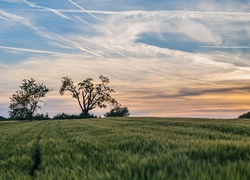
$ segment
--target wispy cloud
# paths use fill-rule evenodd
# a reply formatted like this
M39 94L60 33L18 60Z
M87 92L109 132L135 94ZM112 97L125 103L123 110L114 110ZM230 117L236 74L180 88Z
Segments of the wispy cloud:
M176 96L180 97L193 96L200 96L208 94L228 94L238 92L242 93L246 93L250 92L250 86L245 86L241 87L234 87L222 88L206 89L188 89L190 88L179 90L178 94Z

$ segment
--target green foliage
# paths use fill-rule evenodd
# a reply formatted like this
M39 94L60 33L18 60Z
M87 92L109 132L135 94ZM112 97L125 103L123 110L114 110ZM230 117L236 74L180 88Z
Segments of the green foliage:
M6 120L6 118L2 116L0 116L0 121Z
M63 119L80 119L84 118L83 114L82 113L78 115L74 114L60 113L56 115L52 118L55 119L60 119L58 120ZM96 118L96 116L92 114L88 114L87 118Z
M82 118L78 115L73 115L75 114L72 115L64 113L60 113L56 115L52 118L55 119L80 119Z
M32 157L35 149L36 140L41 132L41 130L45 128L47 124L40 121L35 121L31 124L27 124L27 122L0 122L0 131L1 137L0 142L1 146L0 153L0 179L31 179L29 173L33 166L33 161Z
M226 120L155 118L132 118L124 117L122 118L112 118L84 120L55 121L13 122L0 122L1 145L0 154L0 179L112 179L222 179L233 180L250 179L250 121Z
M238 118L250 118L250 112L246 112L248 113L245 113L239 116Z
M33 115L33 120L50 120L50 118L48 114L49 113L44 114L46 115L37 113L34 117Z
M108 103L114 104L116 101L115 99L111 97L111 93L115 92L114 91L113 89L108 86L109 82L110 82L108 77L105 77L101 75L100 74L99 78L102 82L98 84L94 84L92 78L87 78L81 82L79 82L77 86L73 84L75 83L68 77L62 77L62 84L60 88L59 92L62 96L66 91L68 91L72 94L72 98L76 99L85 118L90 116L89 111L90 111L97 107L102 108L106 108Z
M47 93L51 91L51 90L47 88L44 84L37 84L34 79L30 78L32 79L28 80L24 79L22 84L20 87L21 90L15 91L17 92L11 96L10 99L11 102L9 107L10 109L9 114L11 119L23 120L28 119L31 121L33 119L33 115L37 108L41 108L42 107L37 104L42 101L40 99L44 97Z
M117 104L109 111L111 112L108 112L103 116L108 117L125 117L130 115L129 111L127 107L123 107L119 104Z

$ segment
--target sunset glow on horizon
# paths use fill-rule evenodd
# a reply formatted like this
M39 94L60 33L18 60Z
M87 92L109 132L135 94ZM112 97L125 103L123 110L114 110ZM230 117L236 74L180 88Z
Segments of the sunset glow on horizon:
M52 117L59 113L80 114L80 109L76 101L67 92L63 97L59 93L62 77L69 76L76 84L86 78L91 77L97 82L100 74L109 77L111 87L116 91L113 96L124 106L128 106L131 116L184 117L235 118L241 114L250 111L250 0L233 1L195 0L188 1L181 0L171 1L161 0L157 1L149 0L145 2L140 0L115 1L111 0L82 1L78 0L43 1L33 0L0 0L0 67L1 71L0 92L0 116L8 117L9 97L19 89L23 79L33 78L39 83L43 83L53 90L46 97L39 113L47 113ZM96 109L92 112L97 115L102 115L110 109Z

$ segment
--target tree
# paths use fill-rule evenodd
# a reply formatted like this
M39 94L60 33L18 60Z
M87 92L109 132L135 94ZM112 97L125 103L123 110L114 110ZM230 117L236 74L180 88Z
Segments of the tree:
M111 112L108 112L103 116L108 117L125 117L130 115L129 111L127 107L122 107L121 104L117 104L109 111Z
M17 91L15 95L14 93L10 99L11 102L9 107L10 109L9 114L11 118L16 119L24 120L25 119L32 121L34 112L39 108L41 108L42 107L37 104L41 102L41 98L45 97L46 94L52 90L48 88L43 84L37 84L34 79L30 78L32 79L28 80L24 79L22 85L18 87L22 89Z
M116 101L115 99L111 97L111 93L115 92L112 88L108 87L109 82L110 82L108 77L105 77L101 75L100 74L99 78L102 82L98 84L94 84L92 78L87 78L81 82L79 82L77 86L73 84L75 83L68 77L62 77L62 84L59 91L62 96L64 92L68 91L72 94L72 98L76 99L81 110L84 118L85 118L89 116L89 111L97 107L102 108L106 108L108 103L114 104Z

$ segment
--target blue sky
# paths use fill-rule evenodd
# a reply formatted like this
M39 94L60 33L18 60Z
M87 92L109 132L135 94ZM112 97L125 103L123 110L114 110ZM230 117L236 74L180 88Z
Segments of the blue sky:
M128 106L133 116L174 116L197 117L236 117L240 114L249 110L250 88L250 4L250 0L234 1L193 0L189 1L179 0L173 1L159 0L155 1L129 0L99 0L91 1L69 0L52 1L44 0L0 0L0 68L1 72L0 91L0 115L8 116L9 97L17 90L23 79L35 78L38 82L42 82L54 90L46 97L42 113L48 112L52 116L60 112L75 113L80 113L76 102L68 95L61 97L58 92L61 77L69 75L76 83L89 76L95 79L101 74L108 76L111 81L111 86L117 91L114 95L122 105ZM95 109L94 113L101 114L108 110Z

